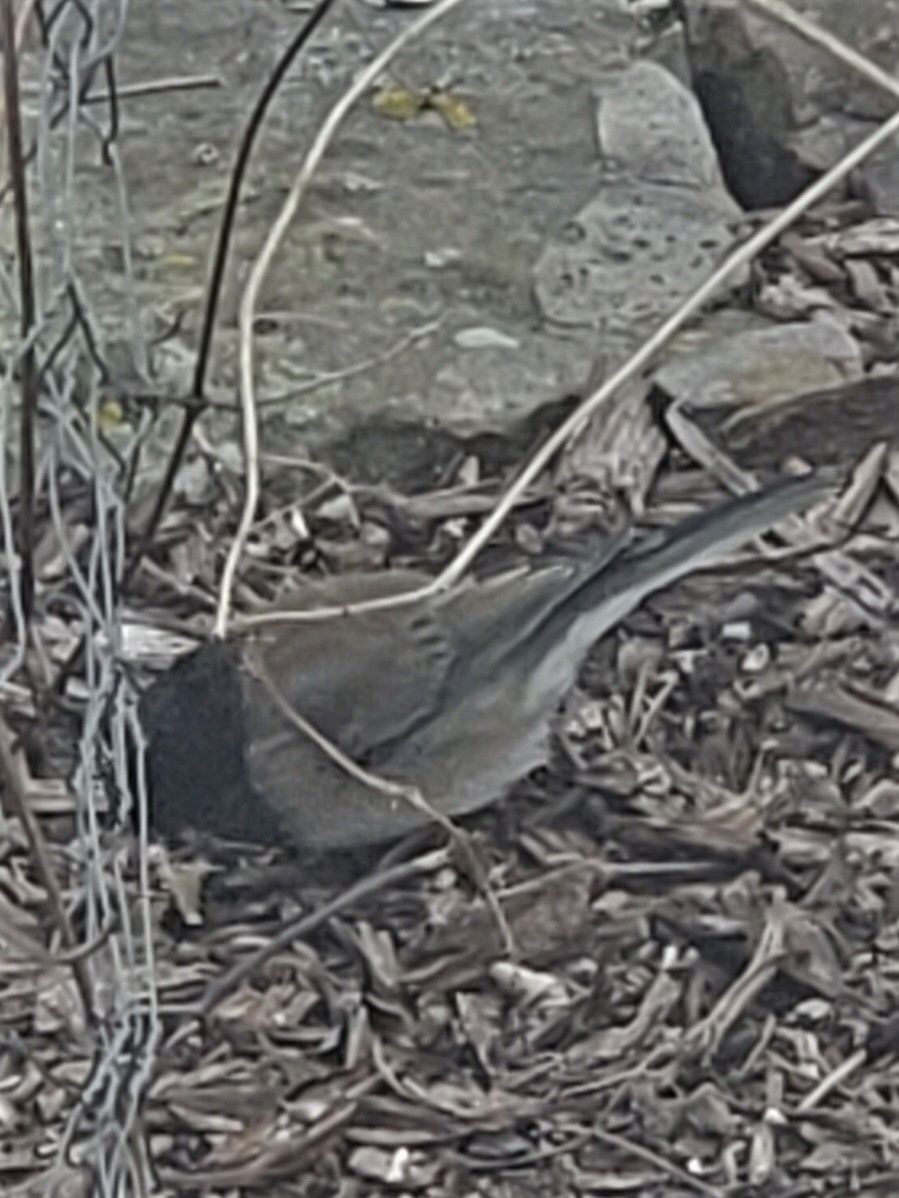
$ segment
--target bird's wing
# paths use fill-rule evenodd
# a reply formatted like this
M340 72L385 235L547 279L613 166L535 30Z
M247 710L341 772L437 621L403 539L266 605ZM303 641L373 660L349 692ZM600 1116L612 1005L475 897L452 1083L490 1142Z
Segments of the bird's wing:
M492 674L497 665L538 633L549 617L590 580L611 567L628 539L629 529L609 535L586 557L508 571L471 586L458 588L439 598L441 618L451 630L464 668L472 677Z
M620 539L611 539L601 553L588 561L568 562L536 570L514 569L479 583L469 579L444 594L405 606L346 615L318 622L274 623L249 637L249 647L260 658L263 671L290 705L356 761L388 753L394 744L434 718L439 718L485 677L491 680L494 668L519 643L534 633L564 598L591 576L616 552ZM413 590L429 580L415 571L394 571L380 574L336 576L275 607L289 619L294 612L309 608L342 606ZM281 720L281 733L287 735L287 725Z
M292 612L317 607L342 606L412 590L428 581L426 576L408 570L369 575L338 576L277 607L288 620L264 627L246 637L251 654L261 661L264 675L295 710L354 759L363 760L382 744L404 737L441 708L446 680L457 654L452 633L431 603L420 603L347 615L316 622L288 622ZM279 731L292 736L299 734L281 719Z

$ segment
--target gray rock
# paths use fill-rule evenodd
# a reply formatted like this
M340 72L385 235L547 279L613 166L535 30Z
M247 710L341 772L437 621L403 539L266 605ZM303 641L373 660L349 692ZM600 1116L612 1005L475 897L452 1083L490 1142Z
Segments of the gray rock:
M557 324L598 328L622 335L633 344L666 316L717 267L733 240L734 206L726 196L685 187L653 184L634 178L605 184L597 198L584 207L567 229L567 241L551 243L542 255L535 271L535 293L544 316Z
M653 375L653 382L675 400L694 412L704 409L722 409L722 419L741 410L779 404L795 396L861 378L863 367L858 344L844 329L823 313L817 320L751 329L718 339L710 346L683 355L665 364Z
M615 164L629 175L653 184L711 190L718 195L722 193L723 182L717 156L697 100L670 71L650 60L635 63L625 70L598 76L597 138L602 158Z
M739 209L725 189L715 153L696 99L667 70L653 63L643 62L599 79L598 140L608 173L597 194L568 224L564 238L550 241L535 270L535 293L543 315L559 325L592 327L619 334L634 344L669 313L717 267L731 243Z

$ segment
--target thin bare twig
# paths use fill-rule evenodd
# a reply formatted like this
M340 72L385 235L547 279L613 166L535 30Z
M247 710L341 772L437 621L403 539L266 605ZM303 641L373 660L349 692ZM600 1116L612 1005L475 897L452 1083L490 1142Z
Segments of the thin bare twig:
M252 976L269 959L295 941L309 936L329 920L356 903L392 886L400 884L423 873L436 872L450 863L448 849L440 848L408 862L404 862L386 869L378 869L367 875L325 904L288 922L274 937L211 984L192 1013L194 1019L178 1028L164 1047L170 1050L184 1040L199 1020L205 1017L246 979Z
M897 112L844 157L780 213L731 254L726 260L601 387L585 398L575 411L531 457L482 525L443 572L427 585L405 593L338 607L324 607L289 613L261 613L243 620L244 626L260 627L270 622L283 623L287 619L297 622L331 619L359 612L385 609L417 602L449 589L457 583L534 481L550 463L556 454L567 444L619 389L648 367L661 349L701 308L730 277L749 263L795 221L880 147L899 132L899 116Z
M591 1133L593 1137L612 1148L642 1160L665 1173L683 1185L709 1198L722 1198L722 1192L719 1188L709 1185L651 1149L629 1138L613 1133L594 1125Z
M117 100L170 93L174 91L190 91L221 87L223 82L219 75L207 74L191 76L176 76L117 86L116 93ZM83 105L92 105L110 103L109 91L88 93L79 101ZM39 88L35 86L28 86L22 89L25 95L40 94Z
M408 332L394 344L382 352L338 370L321 373L315 378L299 383L282 394L271 396L257 402L257 410L286 402L315 391L375 369L387 363L423 339L431 335L439 329L442 322L440 317Z
M661 349L672 339L730 277L745 267L812 206L821 199L863 161L899 132L898 112L842 159L766 225L730 254L723 264L712 273L632 356L600 387L583 401L575 411L534 454L508 489L493 512L450 564L427 589L431 594L447 589L458 581L501 525L522 494L549 464L557 453L570 441L618 390L648 367Z
M894 96L899 97L899 81L867 58L827 31L795 11L781 0L744 0L745 3L786 26L809 42L824 49L832 56L872 83Z
M433 819L453 833L453 826L446 816L432 808L426 801L418 788L410 784L395 782L374 774L360 766L343 752L296 709L277 686L258 654L248 651L243 657L249 672L255 676L272 698L287 721L294 726L299 734L305 736L340 769L362 785L391 799L399 799L429 819Z
M410 783L397 782L371 772L360 766L300 713L277 686L258 654L247 652L244 657L246 666L266 689L287 721L295 727L298 734L306 737L340 769L362 785L390 799L399 799L421 815L425 821L435 822L459 849L489 907L498 927L506 952L514 956L516 949L511 930L467 834L455 824L450 817L433 806L418 787Z
M246 468L246 492L241 518L229 551L220 585L215 631L217 636L224 637L228 626L232 593L238 565L248 536L253 524L259 493L258 422L255 404L253 332L259 293L278 248L287 232L314 173L341 124L354 104L385 70L402 49L459 4L462 0L443 0L403 30L361 73L331 110L322 125L300 169L262 250L253 265L242 296L239 314L240 361L240 389L244 453Z

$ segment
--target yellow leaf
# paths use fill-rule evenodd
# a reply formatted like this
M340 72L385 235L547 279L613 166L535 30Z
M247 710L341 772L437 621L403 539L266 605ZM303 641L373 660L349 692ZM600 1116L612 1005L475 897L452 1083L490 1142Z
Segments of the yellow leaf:
M426 98L420 94L401 88L383 88L374 96L374 107L379 114L390 119L407 121L412 119L420 113L426 104Z
M439 111L450 128L457 131L476 127L477 119L471 107L463 100L449 92L436 92L430 98L430 104L435 110Z
M123 408L117 400L105 400L99 405L97 416L98 429L105 434L122 424L124 416Z

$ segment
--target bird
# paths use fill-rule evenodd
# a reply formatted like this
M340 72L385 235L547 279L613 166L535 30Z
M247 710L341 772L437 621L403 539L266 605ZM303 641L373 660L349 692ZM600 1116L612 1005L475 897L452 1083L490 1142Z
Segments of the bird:
M316 853L376 846L396 839L435 818L454 820L505 797L512 784L549 760L552 721L591 647L652 594L723 557L823 497L822 477L814 472L787 479L694 515L664 531L627 543L614 534L591 556L502 571L489 578L468 580L413 602L354 612L351 605L411 592L431 580L424 572L410 569L338 574L272 605L264 619L223 640L209 641L179 660L144 692L137 707L143 731L151 826L164 838L192 829L227 839L286 845ZM302 623L296 613L323 606L342 609L334 618Z

